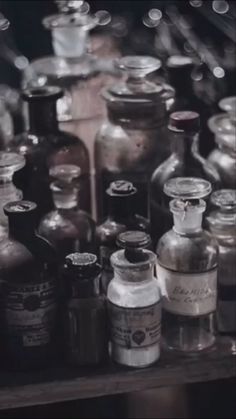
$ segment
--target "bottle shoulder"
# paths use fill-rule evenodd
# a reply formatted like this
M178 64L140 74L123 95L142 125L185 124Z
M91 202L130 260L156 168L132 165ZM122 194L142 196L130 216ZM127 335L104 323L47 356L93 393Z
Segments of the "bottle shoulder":
M108 218L104 220L104 222L96 227L96 235L97 239L101 242L105 242L116 238L118 234L122 233L123 232L127 229L125 224L119 223L116 221L109 218Z
M0 243L0 272L14 269L19 265L19 266L30 263L35 259L30 249L23 244L13 239L9 238L4 238Z
M89 229L87 228L95 229L95 221L91 218L89 214L82 210L75 210L71 211L63 212L57 210L53 210L42 218L39 225L39 233L44 233L50 230L54 232L62 230L66 234L75 234L81 229Z
M212 269L217 263L218 250L216 241L209 232L203 230L197 234L186 236L178 234L172 229L162 236L159 241L156 250L160 264L166 268L181 272L195 272Z

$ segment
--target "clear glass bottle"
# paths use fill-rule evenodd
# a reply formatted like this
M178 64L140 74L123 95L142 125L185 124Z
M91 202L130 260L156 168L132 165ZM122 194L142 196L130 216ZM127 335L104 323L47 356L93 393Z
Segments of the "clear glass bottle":
M55 280L56 266L56 259L54 250L48 242L35 233L36 223L36 204L28 201L16 201L5 205L4 211L9 221L9 237L0 242L0 274L2 289L2 319L1 331L3 338L4 359L8 364L9 368L24 369L39 368L56 358L55 352L56 314L56 284Z
M208 227L212 234L218 242L219 257L218 282L218 298L217 313L218 331L223 334L233 335L236 339L236 190L224 189L213 193L211 197L211 202L214 208L207 218Z
M217 189L220 185L220 178L218 173L215 168L200 155L198 149L198 145L200 125L200 118L198 113L190 111L175 112L170 115L168 128L172 134L172 153L170 157L159 166L157 167L152 176L151 183L151 216L152 236L154 243L167 231L171 228L172 223L172 219L169 207L169 200L164 196L163 191L164 184L171 178L184 176L195 177L200 177L211 182L214 189Z
M149 231L149 223L147 219L137 214L137 190L131 182L119 180L111 183L109 188L107 190L108 208L109 206L108 216L96 229L96 239L97 251L99 255L100 263L103 269L102 282L104 292L106 292L108 284L114 274L110 262L110 257L117 249L116 240L119 234L127 230Z
M174 225L172 229L162 236L158 243L156 251L158 256L157 271L157 277L162 285L163 303L163 336L166 346L172 349L188 353L201 351L213 345L215 340L215 317L217 293L217 264L218 254L216 241L208 232L202 229L202 215L206 208L206 203L201 199L208 195L211 189L210 183L202 179L194 178L175 178L168 181L165 185L165 193L174 198L170 203L170 208L174 218Z
M65 95L63 99L58 102L58 117L60 121L78 120L85 120L103 115L105 112L105 108L99 94L101 89L109 80L109 74L115 74L114 66L111 60L105 66L105 59L99 61L95 55L87 53L88 45L89 31L99 23L99 19L94 15L89 14L89 5L82 1L70 1L64 2L58 1L57 5L60 13L43 18L43 24L45 28L51 31L54 55L41 58L34 60L31 65L33 72L33 79L30 83L45 83L58 86L65 90Z
M10 202L22 199L23 195L21 191L15 187L13 181L13 177L15 172L21 169L25 166L25 161L24 157L18 154L14 153L0 152L0 240L7 237L8 233L8 222L7 218L4 213L3 209L4 205Z
M158 283L153 273L156 261L156 257L154 253L146 249L140 250L141 249L126 253L126 250L120 250L114 253L111 257L111 262L114 269L114 277L108 287L108 310L110 326L111 352L113 360L123 365L142 368L154 363L160 358L161 314L161 296Z
M106 302L105 297L101 295L100 289L101 269L97 262L97 258L95 255L86 253L75 253L67 256L64 271L64 289L63 320L67 360L71 364L81 366L98 364L104 362L108 357L108 332Z
M117 64L128 76L126 82L118 83L104 92L103 96L107 102L108 118L97 134L95 141L95 159L98 211L98 219L107 214L105 204L106 199L105 192L111 182L118 178L122 178L131 181L138 189L140 198L139 200L142 205L142 215L147 216L148 210L148 187L150 178L154 168L169 155L169 145L166 127L167 112L166 107L168 97L164 88L149 81L145 76L161 67L160 60L147 56L128 56L120 59Z
M220 107L224 112L210 118L208 123L210 129L215 135L215 141L218 147L210 153L208 160L217 170L221 178L222 187L227 188L235 188L236 170L236 97L228 97L219 102Z
M50 176L56 179L50 186L52 192L55 209L42 218L38 228L39 234L44 237L53 244L58 253L59 257L64 259L69 254L76 251L84 252L87 251L92 251L94 245L95 227L95 223L87 213L79 208L78 194L79 186L74 180L80 176L81 171L78 166L65 164L52 167L50 170Z
M56 102L63 94L60 88L54 87L42 87L44 88L30 89L23 92L23 100L28 103L29 123L28 131L15 137L14 141L11 142L11 150L16 151L26 157L26 167L22 172L18 182L21 183L25 199L29 199L37 203L39 215L42 216L49 212L53 207L53 205L50 188L49 171L50 167L61 164L77 164L81 169L80 196L81 208L90 211L90 168L88 150L81 140L75 136L59 130L56 115Z

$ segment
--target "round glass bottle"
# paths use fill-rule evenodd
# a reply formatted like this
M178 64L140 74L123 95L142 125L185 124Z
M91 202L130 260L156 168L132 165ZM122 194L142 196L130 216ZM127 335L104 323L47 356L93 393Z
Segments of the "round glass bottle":
M50 176L56 179L50 186L52 192L55 209L45 216L41 221L38 228L39 233L53 244L58 253L59 256L63 258L71 252L80 251L91 251L94 245L95 222L92 219L86 212L79 209L78 192L79 186L74 180L80 176L81 171L78 166L65 164L52 167L50 170Z
M200 177L209 181L216 190L220 184L220 178L216 169L199 154L198 148L200 124L200 117L198 113L190 111L181 111L170 114L168 130L172 133L172 153L170 157L159 166L157 167L152 176L151 183L151 216L152 236L154 243L172 226L172 219L169 207L169 199L166 199L163 193L164 184L171 178L180 177L178 176Z
M207 218L208 227L214 237L217 240L219 253L218 286L218 294L217 317L218 329L220 333L224 334L233 335L236 339L236 190L224 189L213 193L211 197L211 202L214 208Z
M0 240L8 236L8 222L7 218L4 213L3 209L4 205L10 202L22 199L23 195L21 191L16 188L13 182L13 177L15 172L21 169L25 166L25 161L24 157L18 154L14 153L0 152Z
M235 188L236 182L236 97L229 97L219 101L219 106L224 112L210 118L208 123L210 129L215 135L215 141L218 147L212 151L208 157L208 161L216 168L221 178L222 187L227 188Z
M215 316L217 292L217 258L218 254L216 241L207 231L202 230L202 215L206 208L206 203L201 199L209 194L211 187L209 182L196 178L176 178L168 181L165 185L165 193L174 198L170 203L170 208L174 218L174 227L161 237L158 243L156 251L158 256L157 271L157 276L162 285L163 301L163 335L165 343L169 348L188 353L201 351L213 345L215 338L214 320Z
M111 357L118 363L132 367L145 367L157 361L160 355L161 306L161 297L158 283L153 273L156 261L156 257L154 253L145 249L143 250L135 250L127 254L125 250L120 250L111 256L111 262L114 269L114 277L109 285L107 294L110 325L111 347Z
M53 205L50 189L49 170L51 166L62 164L76 164L81 168L80 197L81 208L90 211L90 168L88 151L82 141L75 136L59 130L56 114L56 101L63 96L62 90L56 87L42 87L44 88L30 89L23 92L23 100L28 103L29 123L28 131L15 137L11 144L11 149L17 151L26 158L26 166L19 179L19 183L21 184L25 199L29 199L37 203L40 216L45 214L52 209Z
M108 339L106 302L105 297L100 295L100 289L101 269L97 262L96 255L85 253L75 253L67 256L64 272L64 296L65 300L63 318L64 316L64 329L66 346L67 358L70 364L82 366L85 365L94 365L105 361L108 357Z
M161 85L157 85L147 80L146 76L161 67L160 61L151 57L139 56L130 56L119 59L118 65L121 70L125 71L128 77L126 82L118 83L104 92L103 96L107 102L108 118L97 134L95 141L95 161L97 192L98 212L99 217L106 215L104 210L105 200L105 192L111 182L119 177L131 181L139 192L140 200L143 204L142 215L146 216L148 211L148 186L151 175L154 169L169 153L169 145L166 127L167 112L166 107L166 92Z

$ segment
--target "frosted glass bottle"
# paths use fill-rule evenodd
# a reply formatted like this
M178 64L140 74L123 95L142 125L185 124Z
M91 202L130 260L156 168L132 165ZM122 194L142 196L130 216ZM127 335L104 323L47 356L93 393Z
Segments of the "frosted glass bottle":
M189 353L201 351L213 345L215 340L215 317L217 294L217 258L218 254L216 241L207 231L202 230L202 216L207 205L202 198L208 195L212 187L209 182L196 178L175 178L168 181L165 185L165 193L174 198L170 203L170 209L173 214L174 220L174 227L162 236L158 243L156 251L158 256L157 271L157 276L162 285L163 299L163 336L165 344L171 349Z

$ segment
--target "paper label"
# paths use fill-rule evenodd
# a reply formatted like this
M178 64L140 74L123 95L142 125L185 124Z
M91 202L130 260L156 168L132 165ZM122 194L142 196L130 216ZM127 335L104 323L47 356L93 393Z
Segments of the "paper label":
M217 287L217 268L210 271L198 274L177 273L167 269L157 264L156 268L157 270L157 277L160 282L163 298L163 308L167 311L178 315L189 316L200 316L216 311Z
M10 340L16 338L18 343L20 341L22 345L26 347L37 346L41 346L47 344L50 340L52 327L54 323L56 312L55 289L55 281L51 281L35 284L13 285L9 285L6 295L4 296L5 304L5 310L4 315Z
M116 305L110 302L108 303L109 315L110 319L111 341L116 344L128 348L141 348L153 345L160 341L161 329L161 305L160 301L155 304L150 306L138 308L124 308Z

